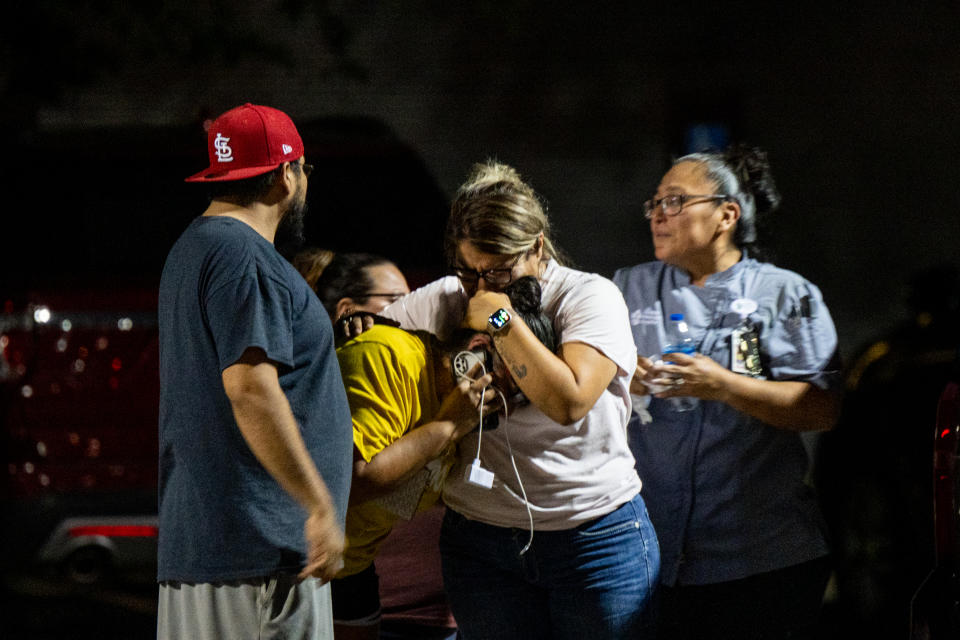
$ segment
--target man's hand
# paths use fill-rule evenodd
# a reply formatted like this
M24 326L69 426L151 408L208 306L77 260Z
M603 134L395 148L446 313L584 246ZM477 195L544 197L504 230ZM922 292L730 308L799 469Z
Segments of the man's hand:
M307 560L304 568L299 575L300 578L315 577L325 583L334 578L344 565L342 556L345 545L344 537L337 523L332 510L311 512L305 523L304 532L307 545Z

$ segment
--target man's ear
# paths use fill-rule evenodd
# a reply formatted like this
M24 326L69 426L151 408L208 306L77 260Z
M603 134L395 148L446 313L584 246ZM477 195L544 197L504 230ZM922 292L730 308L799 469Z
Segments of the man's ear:
M298 170L292 165L296 164L292 162L286 162L283 166L283 170L281 173L281 181L287 194L294 193L296 190L299 178L297 174Z

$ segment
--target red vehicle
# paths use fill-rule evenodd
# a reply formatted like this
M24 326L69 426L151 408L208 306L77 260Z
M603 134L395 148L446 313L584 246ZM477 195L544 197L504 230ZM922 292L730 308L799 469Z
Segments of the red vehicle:
M158 373L155 295L150 291L113 291L107 293L33 294L23 307L7 300L0 318L0 404L5 418L6 458L4 497L13 527L9 527L7 549L16 549L18 562L41 560L63 566L70 577L81 582L95 581L111 566L147 567L155 563L156 543L157 428Z

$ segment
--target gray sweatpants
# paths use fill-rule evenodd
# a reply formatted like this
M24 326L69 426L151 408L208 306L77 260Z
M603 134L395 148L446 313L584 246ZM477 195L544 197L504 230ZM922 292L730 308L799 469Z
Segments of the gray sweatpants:
M300 582L295 576L283 575L219 583L197 583L163 582L159 586L157 640L333 640L330 589L329 584L321 585L314 577Z

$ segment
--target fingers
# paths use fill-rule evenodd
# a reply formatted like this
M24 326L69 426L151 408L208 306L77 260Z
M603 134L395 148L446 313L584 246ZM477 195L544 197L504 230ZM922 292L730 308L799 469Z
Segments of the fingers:
M467 373L466 376L461 379L458 385L463 391L479 391L491 384L493 380L492 373L486 373L482 375L483 369L481 363L477 362Z
M647 385L643 382L643 375L640 374L639 368L638 370L631 379L629 388L631 394L642 396L648 393Z
M344 336L348 338L351 338L356 336L363 332L364 328L363 318L359 316L349 316L351 317L342 318L339 322L339 327Z
M325 556L306 564L302 571L297 575L300 580L312 577L316 578L325 583L335 578L344 565L342 558L339 558L337 562L330 563L327 557Z
M498 412L502 407L502 400L494 387L491 386L486 388L486 393L484 394L483 401L482 412L484 416Z
M364 330L372 325L372 320L370 321L370 325L366 327L365 320L371 320L367 317L361 316L354 316L348 319L345 334L348 337L354 337L361 334Z
M336 326L346 338L352 338L357 336L373 327L377 323L371 313L361 311L342 316L336 321Z
M699 354L687 354L680 352L673 352L664 355L664 360L668 359L670 363L681 365L689 364L693 363Z
M471 379L476 379L477 377L482 375L484 371L484 367L480 361L476 361L471 369L467 372L467 376Z
M310 514L304 524L304 536L307 542L307 559L304 567L298 575L302 579L313 576L325 582L331 580L343 568L343 560L342 555L345 544L343 534L331 511L317 511Z

